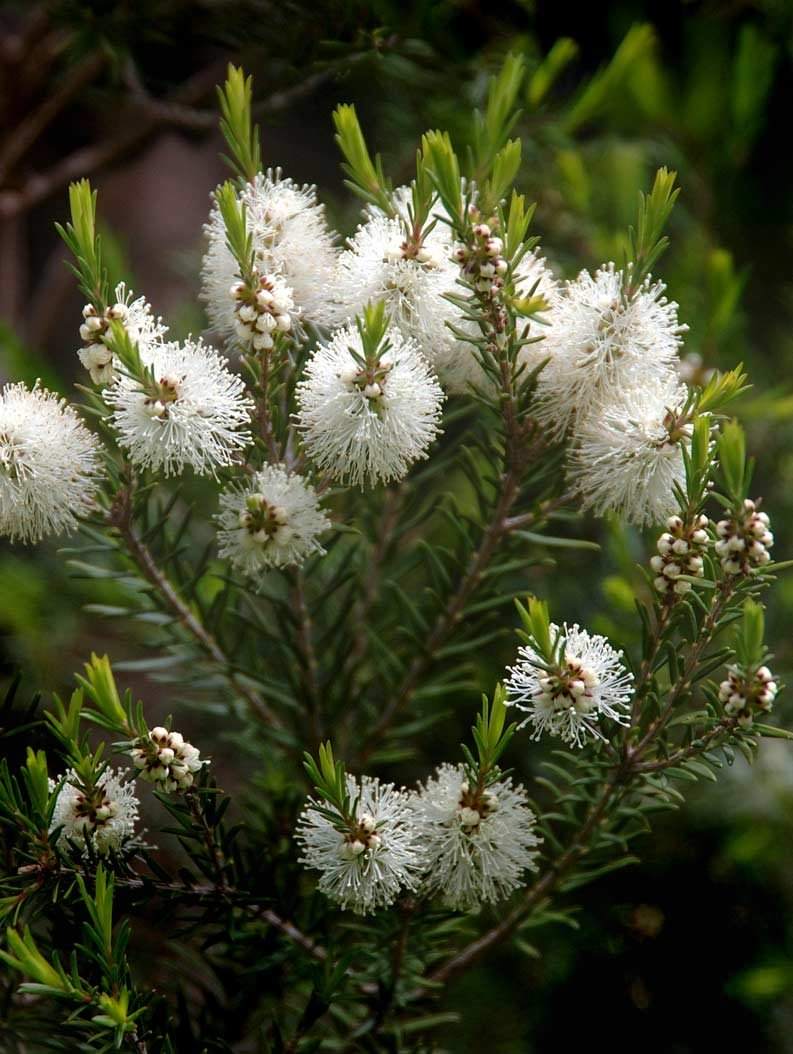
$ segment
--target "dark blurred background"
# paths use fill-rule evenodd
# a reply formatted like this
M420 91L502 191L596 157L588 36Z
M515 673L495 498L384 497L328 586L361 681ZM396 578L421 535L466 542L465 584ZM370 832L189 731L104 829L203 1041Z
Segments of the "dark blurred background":
M229 60L253 73L265 160L299 181L315 183L341 233L354 229L359 208L342 187L329 114L339 101L355 101L368 135L396 183L409 180L418 136L429 126L447 127L464 143L470 108L482 99L486 79L510 49L525 54L529 72L521 132L525 161L519 184L538 205L535 229L556 269L564 277L618 256L641 189L660 163L677 169L683 189L661 270L689 328L687 368L692 372L746 363L755 387L737 408L758 459L756 492L765 496L781 560L793 555L793 154L789 119L793 85L793 4L788 0L713 3L423 2L268 3L264 0L68 0L0 6L0 381L38 378L68 394L80 372L75 354L81 302L52 224L66 217L68 181L87 175L99 190L103 236L113 272L146 295L177 337L206 327L196 294L209 192L224 177L213 92ZM580 930L545 931L533 948L506 952L458 983L448 1001L467 1010L465 1029L449 1028L443 1043L453 1051L538 1052L602 1043L615 1052L793 1051L793 756L780 741L769 741L751 771L740 758L719 784L693 788L689 806L663 820L640 847L644 863L588 888L581 897ZM0 545L0 679L24 669L23 691L63 689L91 650L109 650L121 674L162 713L174 707L173 687L155 686L136 675L135 663L151 644L145 631L102 619L85 604L113 605L125 583L77 578L53 546L32 553ZM634 646L639 638L631 601L648 540L614 525L587 522L583 533L602 542L599 554L571 552L546 587L554 610ZM775 665L782 675L792 667L793 578L780 580L768 609ZM191 727L218 729L212 752L223 772L224 739L205 700ZM514 645L508 637L501 652L482 659L484 682L497 678ZM467 722L452 718L444 734L454 743ZM793 707L782 696L781 719L790 723Z

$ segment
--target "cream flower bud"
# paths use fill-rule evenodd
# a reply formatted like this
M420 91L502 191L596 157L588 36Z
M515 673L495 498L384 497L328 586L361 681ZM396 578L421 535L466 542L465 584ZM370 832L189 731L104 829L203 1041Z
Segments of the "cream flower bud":
M481 819L480 814L477 810L467 807L462 807L459 811L459 818L462 825L468 827L472 827L478 825Z

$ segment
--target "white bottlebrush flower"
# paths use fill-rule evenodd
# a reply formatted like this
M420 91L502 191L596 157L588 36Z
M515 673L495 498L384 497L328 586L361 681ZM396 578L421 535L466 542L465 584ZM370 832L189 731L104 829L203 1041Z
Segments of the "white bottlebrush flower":
M308 452L319 467L339 479L361 487L402 478L413 462L427 457L428 448L437 433L444 393L413 341L406 341L398 330L389 325L383 352L372 366L364 367L352 355L364 356L362 339L357 327L350 325L336 332L329 343L320 345L307 365L304 378L297 387L298 418Z
M677 507L674 485L684 486L685 472L682 448L689 443L692 426L682 411L687 393L674 376L662 379L650 376L642 381L638 376L630 387L613 393L609 400L593 408L574 432L574 442L568 466L568 476L573 489L580 495L584 508L592 508L598 516L613 512L630 522L643 526L659 523Z
M523 877L527 869L534 869L540 841L535 832L535 815L528 806L525 791L521 786L514 787L510 778L497 780L478 796L469 786L463 765L443 764L414 798L419 835L426 853L428 866L424 884L427 893L440 895L445 906L459 910L472 910L484 903L495 903L506 898L523 883Z
M541 352L550 359L539 377L537 417L555 434L560 436L577 417L579 426L592 410L610 402L621 390L668 377L675 369L682 334L686 327L678 324L677 305L663 297L664 285L647 278L631 297L627 299L622 272L609 263L592 275L583 270L576 280L567 283L563 294L555 305Z
M440 222L426 235L420 248L416 250L406 241L404 223L398 218L389 218L375 211L357 231L340 257L333 284L333 296L340 321L346 321L361 312L368 302L384 300L391 321L405 339L414 341L422 354L446 384L458 372L455 363L458 354L466 363L471 355L470 347L458 343L446 323L462 326L461 310L444 298L449 293L460 295L465 291L456 283L460 273L459 264L452 259L453 245L448 226Z
M135 298L133 293L122 281L114 290L115 302L101 314L89 303L83 309L83 322L80 327L80 335L84 342L84 347L77 352L80 362L90 373L92 381L102 386L111 382L114 372L113 353L104 341L111 322L118 321L122 323L131 341L143 349L150 345L162 342L168 330L161 319L153 316L151 307L144 297Z
M249 442L250 436L245 427L249 422L252 405L246 396L242 379L227 369L226 360L213 349L199 341L188 340L183 344L170 342L141 349L141 360L152 373L152 383L145 384L120 371L106 393L105 399L113 409L112 422L119 434L119 441L135 465L162 472L166 475L177 474L189 464L197 473L212 474L217 468L231 463L236 453Z
M132 841L138 814L139 801L135 794L134 782L125 780L126 770L105 768L92 794L85 794L73 770L67 772L54 808L50 831L62 828L57 841L65 846L68 839L83 850L89 847L100 856L121 851ZM50 780L51 792L57 785L57 781Z
M393 903L400 891L417 889L424 865L424 856L417 838L417 825L409 796L391 784L380 783L376 778L364 776L359 780L347 775L347 788L352 802L357 803L354 829L341 831L318 809L324 805L310 799L300 818L295 837L302 847L301 863L320 872L318 889L345 908L363 916Z
M267 465L251 479L245 488L231 488L220 494L220 511L217 517L219 554L231 560L233 567L252 578L267 568L301 564L312 553L323 551L319 541L320 534L330 528L330 522L320 508L315 491L300 475L288 472L283 466Z
M199 750L184 739L180 732L170 732L162 726L157 726L149 731L148 737L138 741L131 751L131 756L140 778L155 784L166 793L188 790L192 785L196 774L207 761L201 759Z
M29 543L38 541L44 536L74 530L78 517L90 512L100 466L100 451L95 437L84 425L75 410L57 396L37 386L31 390L21 383L7 385L0 392L0 536Z
M288 178L281 178L280 170L257 175L240 193L240 201L245 205L248 229L252 237L256 266L262 274L280 274L289 287L298 310L307 321L321 325L327 325L337 316L330 306L330 292L337 254L322 204L318 204L314 187L298 185ZM235 336L235 302L229 291L239 278L238 265L227 245L225 228L220 211L215 204L205 229L209 245L202 266L202 298L206 303L211 325L227 340Z
M577 624L558 626L551 624L552 641L560 635L558 663L546 670L547 665L530 644L520 647L516 665L507 669L510 675L505 682L508 695L507 702L528 714L522 724L533 726L532 738L536 740L545 732L558 736L566 742L580 747L590 738L605 738L599 728L600 719L606 717L623 724L628 721L624 711L631 699L633 675L626 671L621 661L622 652L614 649L605 637L582 630Z

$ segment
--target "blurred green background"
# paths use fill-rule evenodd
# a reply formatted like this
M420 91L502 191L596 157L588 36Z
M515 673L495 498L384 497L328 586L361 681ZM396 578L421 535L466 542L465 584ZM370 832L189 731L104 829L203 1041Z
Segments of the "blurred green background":
M358 208L342 188L329 113L340 100L356 102L365 129L396 183L409 179L418 136L429 126L446 127L464 144L470 107L481 100L486 78L510 49L525 55L529 73L519 130L525 149L520 185L538 203L535 230L560 276L618 257L638 193L661 163L677 169L682 190L661 271L688 324L688 375L744 361L755 387L737 407L758 460L755 490L768 503L780 560L793 554L793 154L789 121L793 85L793 4L788 0L711 3L427 2L423 3L119 0L0 4L0 379L41 378L68 394L79 373L75 352L81 303L51 225L65 216L67 181L88 174L100 191L100 209L113 268L148 297L178 335L205 327L196 291L208 194L223 175L212 93L227 61L241 62L255 77L265 159L300 181L316 182L334 222L347 234L357 223ZM449 1003L466 1009L466 1026L443 1037L447 1050L536 1053L600 1042L617 1051L700 1052L708 1049L793 1052L793 756L780 741L769 741L751 772L740 759L719 785L694 788L689 806L665 818L640 847L643 864L586 889L578 929L547 932L538 938L539 959L528 949L505 952L455 985ZM75 578L54 546L28 552L0 545L0 678L22 667L27 691L61 689L91 650L109 650L113 658L133 662L148 648L145 630L100 620L84 605L117 600L125 584ZM631 647L639 640L632 599L648 540L614 525L589 522L575 532L601 542L599 554L570 550L536 587L550 597L555 614L590 625ZM793 577L779 581L768 608L775 669L792 682ZM503 647L482 660L484 681L496 678L515 647L507 634ZM444 734L455 744L467 721L452 718ZM139 682L147 697L168 692ZM782 720L793 718L782 696Z

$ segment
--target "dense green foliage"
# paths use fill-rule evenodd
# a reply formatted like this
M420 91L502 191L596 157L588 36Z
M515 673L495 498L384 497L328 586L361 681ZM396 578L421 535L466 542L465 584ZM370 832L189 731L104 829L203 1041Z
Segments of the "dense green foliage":
M81 968L40 962L32 936L14 936L6 953L51 992L93 1004L98 1034L124 1042L141 1010L154 1038L149 1050L310 1050L331 1004L338 1050L542 1050L590 1039L632 1049L696 1051L717 1043L786 1052L793 938L789 865L791 762L771 753L747 774L740 752L753 753L751 737L738 736L735 768L716 789L693 788L694 804L653 821L653 836L638 838L647 814L732 760L731 752L681 762L674 787L649 770L617 810L589 864L575 867L561 905L539 903L513 948L478 966L442 997L411 1001L424 971L450 936L464 944L479 923L436 914L422 927L398 976L386 953L406 916L342 923L342 957L332 962L291 940L268 914L273 903L306 934L322 934L329 908L294 884L289 831L307 785L300 782L300 750L332 737L337 756L403 779L422 775L468 733L481 691L489 692L515 651L513 599L530 591L641 656L653 627L635 614L634 595L649 597L642 568L653 540L615 522L585 521L554 504L558 459L530 463L511 512L528 517L475 587L456 599L462 573L474 566L498 498L505 437L497 414L482 418L463 400L446 414L443 454L418 469L407 486L375 494L363 511L353 495L334 498L342 515L354 505L361 537L339 533L321 573L281 575L265 595L238 594L226 579L199 516L209 495L199 482L180 492L114 481L129 493L112 537L93 529L67 556L0 549L0 631L10 682L18 665L26 675L0 712L0 741L22 782L4 784L3 797L33 816L46 798L40 748L53 755L69 732L28 704L34 690L69 694L87 653L109 651L119 683L135 687L117 724L135 726L140 695L151 727L155 714L175 713L215 762L193 799L163 801L173 833L140 876L120 866L117 879L64 874L32 895L59 898L58 947L80 946ZM262 144L237 139L238 168L281 162L267 147L271 121L300 141L299 115L321 131L323 155L333 150L332 103L355 101L370 150L340 109L335 124L349 186L362 198L383 204L387 186L414 178L416 148L426 128L446 128L467 172L491 179L494 202L513 181L535 208L530 231L563 274L625 256L650 268L658 241L635 202L662 164L675 169L683 191L666 227L671 243L661 269L688 325L692 378L743 362L754 385L728 406L746 428L749 449L760 454L753 489L774 517L779 558L791 552L793 394L784 378L793 362L788 267L791 228L790 163L778 133L791 80L790 13L784 3L741 11L697 6L681 14L618 6L592 27L516 4L493 16L456 3L264 5L123 4L51 3L52 24L66 27L68 46L49 73L52 82L99 49L108 57L98 81L65 104L78 141L65 143L63 127L2 170L8 205L44 222L67 216L66 180L28 207L23 195L63 152L104 140L136 82L150 86L131 123L197 71L232 57L254 73ZM609 777L610 758L558 757L512 742L506 762L532 783L542 804L562 801L543 829L551 844L592 806L591 779ZM10 312L0 336L0 370L10 376L71 376L72 318L51 348L38 347ZM651 720L663 687L685 680L672 640L696 640L710 613L691 605L693 626L670 623L647 687ZM138 539L229 663L222 672L185 630L184 615L153 599L157 586L133 552ZM767 636L781 674L789 666L793 587L782 576L769 601ZM15 1009L5 1050L37 1049L40 1010ZM340 225L354 227L359 204L330 173L320 184ZM182 122L186 136L203 137L216 120L209 88ZM443 175L444 138L423 141L442 195L452 198L460 183ZM127 273L129 248L105 231L104 264L112 276ZM743 459L726 454L719 486L732 499L742 490ZM727 597L715 620L745 618L747 651L754 631L742 598ZM160 932L179 910L166 965L157 962ZM655 759L690 746L685 723ZM685 1007L705 1009L709 1024L681 1024ZM25 877L12 876L6 892L15 913ZM131 935L123 922L110 937L111 913L136 916ZM524 57L525 77L502 63L509 50ZM0 982L7 1007L19 977L6 972ZM214 888L248 882L219 906ZM501 92L486 94L487 75L502 70ZM170 998L170 1008L145 994L151 981ZM241 703L231 719L224 701L230 684ZM364 993L349 994L350 968L363 977ZM589 881L634 860L644 863L589 885ZM78 705L101 715L103 706L87 692ZM136 990L132 1006L119 1005L112 992ZM262 763L283 750L293 769ZM399 546L429 522L422 545ZM133 736L104 715L115 740ZM695 968L688 956L700 934L703 949ZM287 714L284 726L266 729L273 712ZM509 139L521 139L522 155L504 153ZM251 734L244 707L262 717ZM353 1038L363 1019L375 1033ZM452 492L438 514L438 491ZM135 978L125 971L127 941Z

